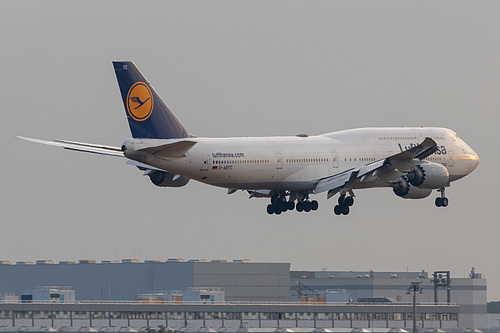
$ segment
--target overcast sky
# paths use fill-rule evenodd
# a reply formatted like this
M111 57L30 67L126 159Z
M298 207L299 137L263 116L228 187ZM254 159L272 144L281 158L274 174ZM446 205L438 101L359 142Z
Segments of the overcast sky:
M308 269L398 271L451 270L453 277L466 277L473 266L488 278L488 300L500 300L498 190L500 95L500 2L447 1L433 2L264 1L2 1L0 5L0 94L0 136L3 143L0 202L1 236L0 259L14 261L138 258L143 260L172 258L241 259L269 262L291 262L293 270ZM226 190L192 182L182 188L158 188L123 159L72 152L18 140L15 134L45 139L57 138L119 146L130 134L111 61L133 60L186 128L194 135L214 137L312 134L366 126L439 126L454 129L479 155L482 161L474 173L446 189L450 204L445 210L434 207L435 194L424 200L402 200L387 189L356 191L356 203L349 216L335 216L332 211L336 199L327 200L324 193L315 197L320 203L319 211L307 214L294 212L270 216L264 211L269 199L250 199L241 191L228 197Z

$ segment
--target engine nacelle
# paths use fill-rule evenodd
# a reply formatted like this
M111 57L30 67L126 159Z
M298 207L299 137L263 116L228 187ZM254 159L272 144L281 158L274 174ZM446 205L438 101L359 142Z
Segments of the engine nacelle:
M181 187L185 185L189 182L189 178L183 176L179 176L173 173L161 171L154 171L148 175L153 184L160 187Z
M392 184L392 186L394 193L398 196L403 197L407 195L410 189L410 184L406 178L407 177L402 177L400 178Z
M417 187L411 185L409 180L405 177L402 177L392 184L393 190L396 195L405 199L420 199L428 197L432 193L432 189L421 188Z
M444 187L448 184L449 180L449 173L447 169L443 165L436 163L429 162L427 163L422 163L413 167L407 175L407 178L410 184L414 186L417 186L423 189L438 189Z
M403 196L402 197L402 198L407 199L422 199L427 197L431 194L433 190L431 189L417 188L419 187L410 186L410 188L407 194Z

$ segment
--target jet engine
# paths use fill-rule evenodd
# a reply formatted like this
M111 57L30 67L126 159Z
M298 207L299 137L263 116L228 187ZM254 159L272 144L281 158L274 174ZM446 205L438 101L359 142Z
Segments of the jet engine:
M396 195L401 197L405 197L409 192L411 186L406 177L400 177L399 179L392 184L393 190Z
M433 190L431 189L425 189L412 186L411 186L408 192L405 196L402 196L402 198L407 199L422 199L427 197L431 194Z
M449 181L449 173L447 169L442 164L427 162L429 163L422 163L413 167L407 175L407 179L411 185L419 187L425 189L438 189L443 187L447 185Z
M392 184L393 190L396 195L405 199L420 199L428 197L432 193L432 189L422 188L417 187L411 185L409 180L405 177L402 177Z
M181 187L187 184L190 179L186 177L177 175L173 173L161 171L153 171L148 175L153 184L160 187Z

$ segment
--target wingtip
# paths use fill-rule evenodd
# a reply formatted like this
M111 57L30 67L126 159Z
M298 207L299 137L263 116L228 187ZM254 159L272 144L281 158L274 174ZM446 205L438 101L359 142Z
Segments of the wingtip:
M27 141L31 141L35 140L35 139L22 136L20 136L16 135L15 137L19 139L25 140Z
M422 145L437 145L437 142L433 139L430 137L426 137L422 143Z

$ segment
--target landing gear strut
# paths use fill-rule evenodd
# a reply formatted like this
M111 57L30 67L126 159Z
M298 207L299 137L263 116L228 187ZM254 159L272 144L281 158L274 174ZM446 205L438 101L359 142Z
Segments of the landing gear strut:
M351 196L347 196L347 198L345 194L340 196L338 200L338 204L334 208L334 213L337 215L348 215L350 211L350 205L351 207L354 203L354 198Z
M293 210L295 207L295 203L292 201L286 201L286 197L284 193L278 195L274 195L271 199L271 203L266 207L266 210L268 214L275 214L279 215L283 212L285 212L289 210Z
M447 197L445 195L445 189L444 187L438 190L441 194L441 196L435 199L435 205L438 207L447 207L449 202Z

